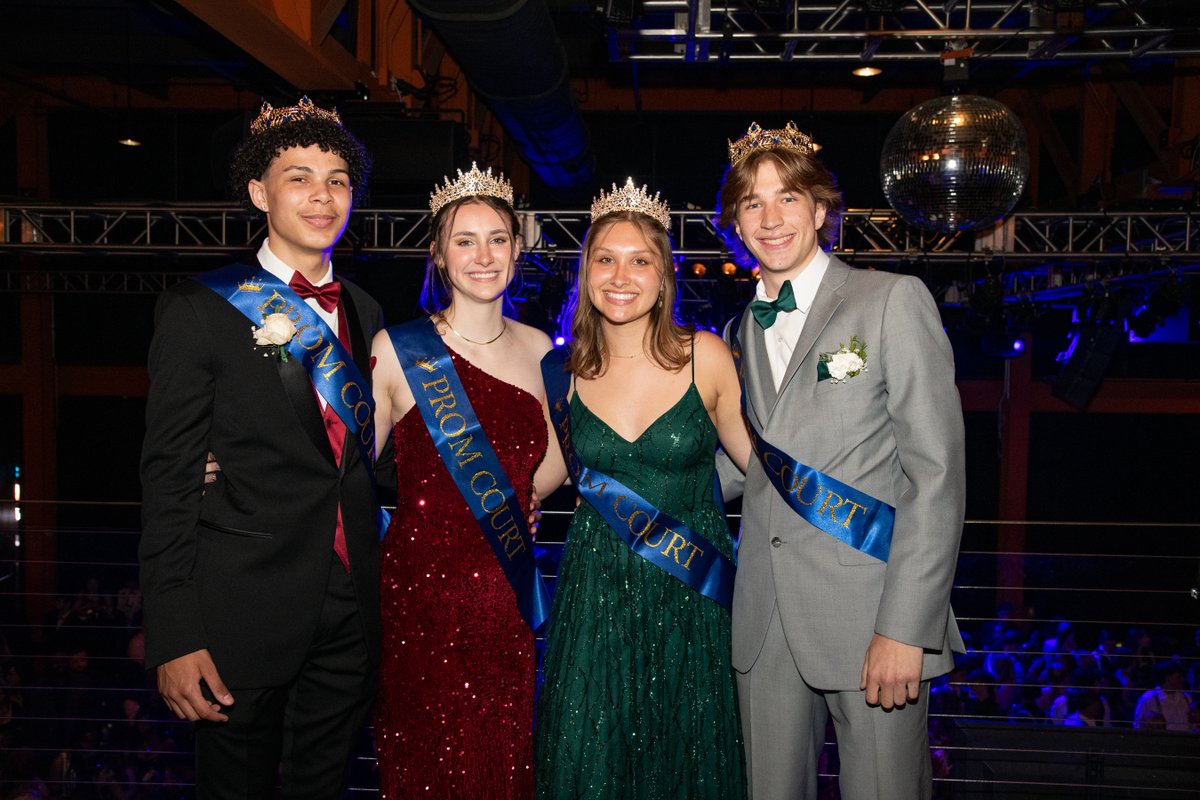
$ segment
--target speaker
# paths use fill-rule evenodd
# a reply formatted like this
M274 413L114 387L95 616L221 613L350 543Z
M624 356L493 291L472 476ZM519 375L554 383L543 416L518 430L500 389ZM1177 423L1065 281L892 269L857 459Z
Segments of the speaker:
M456 174L456 169L469 169L466 131L460 123L449 120L408 118L392 113L361 112L345 120L347 126L363 143L371 154L374 163L369 189L372 204L377 206L392 201L410 201L418 198L423 206L435 185Z

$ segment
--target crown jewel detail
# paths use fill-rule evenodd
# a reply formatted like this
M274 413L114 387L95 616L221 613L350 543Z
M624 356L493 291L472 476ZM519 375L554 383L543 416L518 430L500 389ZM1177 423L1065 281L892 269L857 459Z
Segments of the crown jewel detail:
M591 218L593 222L607 214L622 211L635 211L651 217L665 229L669 230L670 218L670 211L666 202L660 199L660 193L656 192L652 199L648 194L646 185L636 188L630 176L623 187L618 190L616 184L612 184L612 192L607 194L601 189L591 208Z
M754 151L765 150L783 149L803 155L813 155L821 148L808 135L799 131L794 122L789 121L783 129L764 130L756 122L752 122L748 129L747 134L735 141L729 141L729 151L730 165L735 166Z
M316 107L309 97L303 95L297 105L283 108L275 108L265 101L258 116L251 124L250 128L251 134L259 134L279 125L297 122L312 118L328 120L339 126L343 125L341 119L336 110L327 110Z
M481 172L473 160L471 170L464 174L461 169L456 170L458 177L453 181L444 175L445 182L443 186L435 186L435 191L431 193L430 206L431 213L436 215L441 208L461 198L473 196L490 196L503 200L511 206L513 202L513 188L510 182L500 173L493 177L490 166L486 172Z

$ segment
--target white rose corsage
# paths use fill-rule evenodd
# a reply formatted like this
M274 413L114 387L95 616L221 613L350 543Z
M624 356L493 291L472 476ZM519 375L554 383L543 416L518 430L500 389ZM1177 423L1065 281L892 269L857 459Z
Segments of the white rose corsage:
M265 348L264 356L269 356L273 350L281 361L287 362L287 351L286 346L296 334L297 330L292 320L286 315L282 313L273 313L265 316L261 327L251 326L255 346Z
M836 352L819 354L818 371L818 381L829 379L834 383L840 383L867 371L867 345L856 336L852 336L849 346L841 345Z

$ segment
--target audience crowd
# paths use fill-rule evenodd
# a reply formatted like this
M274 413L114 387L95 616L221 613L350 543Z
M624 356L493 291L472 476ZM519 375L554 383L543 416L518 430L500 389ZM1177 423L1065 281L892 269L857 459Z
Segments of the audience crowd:
M994 619L963 631L968 640L968 652L957 659L954 671L936 682L931 692L931 718L962 718L1097 727L1117 727L1200 732L1200 630L1154 630L1145 626L1122 629L1086 626L1064 621L1045 624L1018 618L1009 604L1001 604Z
M167 711L142 666L141 596L135 582L111 587L92 577L73 594L60 596L40 625L9 621L0 631L0 800L44 800L87 796L115 800L159 800L190 796L193 781L192 728ZM936 746L946 741L946 726L959 719L1034 724L1200 732L1200 628L1098 628L1068 622L1044 623L1025 619L1003 603L992 620L962 622L969 649L950 674L936 681L929 700L935 774L949 770L953 756ZM361 759L356 785L372 786L370 758Z

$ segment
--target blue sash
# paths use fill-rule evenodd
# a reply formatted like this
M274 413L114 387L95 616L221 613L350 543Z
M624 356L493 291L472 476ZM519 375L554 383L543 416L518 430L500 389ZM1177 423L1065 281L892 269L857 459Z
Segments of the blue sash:
M614 478L584 466L573 449L568 401L569 375L565 370L566 352L561 349L553 349L542 360L543 379L550 405L550 414L569 472L578 491L635 554L673 576L700 594L714 601L727 610L731 608L733 584L736 569L733 562L702 536L658 509Z
M337 337L319 315L285 283L265 269L236 264L197 276L197 280L225 299L258 327L269 313L284 313L296 327L296 334L284 347L288 353L299 361L308 373L316 390L353 434L364 464L369 468L374 462L375 433L373 417L374 402L370 387ZM248 348L254 340L247 336Z
M521 504L474 412L448 351L429 318L422 318L387 330L416 403L433 443L452 479L474 516L484 537L491 547L515 594L518 609L531 629L537 632L548 616L551 601L535 561L532 541Z
M890 505L801 463L764 439L751 421L746 408L747 396L742 355L738 332L743 317L740 313L729 325L732 342L732 350L741 386L741 403L754 449L768 479L785 502L805 521L850 546L883 562L888 560L896 510Z

